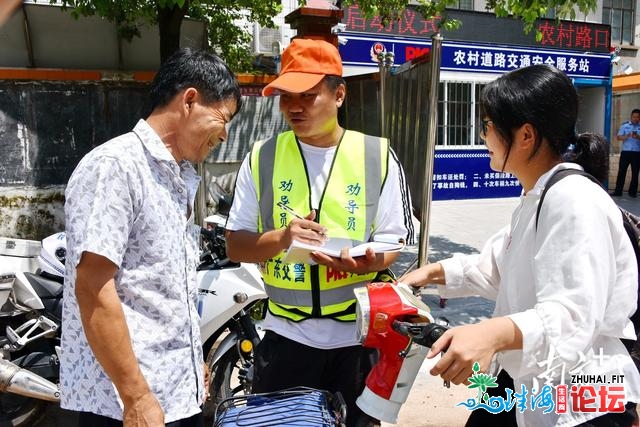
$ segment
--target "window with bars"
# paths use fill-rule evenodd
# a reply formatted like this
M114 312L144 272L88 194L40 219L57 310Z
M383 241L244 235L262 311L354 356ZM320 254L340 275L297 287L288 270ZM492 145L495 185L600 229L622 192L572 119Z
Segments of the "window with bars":
M444 82L439 83L437 145L450 147L457 146L465 146L474 147L485 145L479 136L481 126L479 106L480 93L484 85L483 83L469 82Z
M603 15L602 24L611 24L611 44L623 44L630 45L634 44L634 26L635 4L635 0L603 0Z
M451 4L447 5L447 8L453 9L466 10L473 10L473 0L459 0L457 1L456 1Z

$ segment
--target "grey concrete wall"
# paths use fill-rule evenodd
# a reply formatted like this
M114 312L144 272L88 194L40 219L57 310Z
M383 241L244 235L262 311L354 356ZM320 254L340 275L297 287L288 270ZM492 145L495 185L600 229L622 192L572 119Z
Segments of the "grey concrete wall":
M159 33L157 25L140 24L140 37L135 37L129 42L119 38L115 23L99 16L83 16L78 19L72 18L73 7L63 11L59 5L50 5L48 0L34 0L24 3L0 28L0 66L6 67L52 68L90 70L119 70L124 71L155 70L160 66ZM207 22L186 17L182 22L180 32L180 47L207 47Z
M22 82L2 81L0 85L0 186L31 186L39 188L65 184L78 161L92 148L116 135L131 129L139 117L146 115L145 102L148 85L139 83L91 82L84 83L46 82Z
M64 229L64 189L72 172L81 158L93 148L111 138L131 130L138 120L149 115L146 101L149 83L107 81L89 82L24 82L0 80L0 236L37 240ZM206 193L206 207L208 215L216 210L214 181L228 191L232 191L238 166L255 140L266 138L286 127L275 98L245 96L243 110L233 119L229 132L229 140L213 153L201 167Z
M0 236L38 240L64 228L63 204L64 200L64 187L77 163L92 148L118 134L128 131L145 112L145 102L148 84L112 82L34 82L0 81Z

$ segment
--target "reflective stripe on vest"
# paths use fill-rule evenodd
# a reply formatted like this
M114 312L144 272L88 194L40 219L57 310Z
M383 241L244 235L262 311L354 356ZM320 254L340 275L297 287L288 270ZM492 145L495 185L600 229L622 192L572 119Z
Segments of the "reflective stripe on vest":
M346 238L358 243L369 240L377 211L381 190L387 173L388 145L387 140L351 131L346 131L336 150L330 174L320 201L316 221L328 227L328 236ZM335 271L322 266L313 266L306 264L286 264L282 262L284 252L261 264L262 274L270 300L269 309L273 314L297 321L312 317L328 317L340 320L355 320L355 300L353 289L370 281L376 273L361 275ZM251 154L251 171L257 191L260 212L258 228L259 232L286 227L293 218L275 205L281 201L304 216L311 210L310 185L304 160L294 133L289 131L278 136L255 144Z

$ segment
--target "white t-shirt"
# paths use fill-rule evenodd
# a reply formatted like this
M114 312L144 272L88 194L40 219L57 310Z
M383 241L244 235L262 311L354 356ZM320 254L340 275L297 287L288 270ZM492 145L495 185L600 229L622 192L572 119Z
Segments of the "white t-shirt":
M381 234L396 236L405 239L408 244L416 244L412 219L412 209L409 193L401 166L395 154L390 150L388 173L381 195L375 220L375 228L372 235ZM263 325L264 328L301 343L315 348L328 349L357 345L355 322L343 322L330 319L309 319L299 322L294 322L268 313ZM247 155L240 168L236 182L234 198L226 228L232 231L244 230L257 232L259 208L256 189L252 178L249 162L251 155ZM326 148L309 145L299 141L310 179L312 207L317 208L327 180L337 146Z

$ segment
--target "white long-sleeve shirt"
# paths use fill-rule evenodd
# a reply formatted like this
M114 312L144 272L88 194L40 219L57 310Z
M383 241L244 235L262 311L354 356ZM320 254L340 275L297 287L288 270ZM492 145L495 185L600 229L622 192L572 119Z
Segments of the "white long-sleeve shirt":
M523 349L500 352L496 360L514 379L516 392L520 391L523 384L530 393L533 388L539 390L549 375L553 386L563 383L571 384L570 370L577 369L582 375L602 375L609 381L612 375L624 375L625 401L638 402L640 397L640 375L619 338L636 338L629 316L636 310L638 276L635 254L623 227L621 214L613 201L598 185L583 177L574 175L562 179L546 194L536 229L535 218L540 196L549 177L558 168L579 167L571 163L562 163L542 176L531 191L521 197L520 203L513 213L511 223L488 241L480 254L454 257L441 262L445 272L446 285L439 291L444 298L477 295L496 300L494 316L509 316L523 333ZM528 408L523 412L517 411L518 426L572 426L604 414L599 412L587 413L569 411L561 415Z

